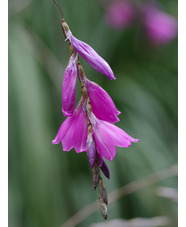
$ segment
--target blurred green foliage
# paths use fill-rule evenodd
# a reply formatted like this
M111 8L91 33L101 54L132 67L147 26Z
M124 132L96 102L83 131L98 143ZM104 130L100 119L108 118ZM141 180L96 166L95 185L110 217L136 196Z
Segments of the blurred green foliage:
M70 56L60 25L60 14L53 1L17 0L9 0L9 227L58 227L81 208L97 199L98 193L93 191L91 171L86 153L76 154L74 150L63 153L61 145L52 145L51 141L55 136L59 127L64 120L61 110L61 90L64 71ZM66 20L75 36L91 45L100 55L108 61L117 77L117 81L111 81L91 68L85 61L81 60L87 77L102 86L111 96L121 112L119 126L135 138L140 138L139 142L128 149L118 148L116 156L112 162L107 162L111 173L111 180L104 179L108 193L123 185L146 175L171 166L177 163L177 40L165 46L159 48L151 46L141 29L140 24L136 23L129 29L117 31L111 29L104 21L105 10L98 0L58 0L63 10ZM155 193L155 185L123 198L110 206L108 211L109 219L118 218L151 217L158 215L167 215L173 219L172 226L176 226L177 206L168 200L158 197ZM82 222L79 226L87 226L92 223L102 221L101 215L98 211ZM177 15L177 1L162 1L166 10L173 15ZM158 184L175 188L177 187L177 178L172 178ZM78 83L77 92L77 102L80 96L80 88Z

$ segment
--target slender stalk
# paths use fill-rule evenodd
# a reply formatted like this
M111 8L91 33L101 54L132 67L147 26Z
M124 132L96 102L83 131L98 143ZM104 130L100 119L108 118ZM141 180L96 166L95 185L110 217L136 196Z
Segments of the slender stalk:
M53 0L56 5L58 8L61 14L62 18L62 20L64 20L64 16L61 8L56 1L57 0Z

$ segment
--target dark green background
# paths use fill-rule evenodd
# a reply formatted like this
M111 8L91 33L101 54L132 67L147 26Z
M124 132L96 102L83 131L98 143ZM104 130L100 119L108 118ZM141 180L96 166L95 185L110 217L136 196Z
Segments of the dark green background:
M61 90L64 71L70 56L67 43L64 39L60 24L60 14L52 0L24 0L9 0L9 227L58 227L74 214L86 205L98 199L98 192L93 192L91 171L86 153L76 154L74 150L63 153L61 145L52 145L52 141L56 135L58 128L64 120L61 110ZM128 149L118 147L116 156L112 162L107 162L111 175L111 180L104 179L108 193L134 180L155 172L169 167L177 163L177 45L177 39L167 45L160 47L153 47L147 39L139 21L135 22L130 28L117 31L109 27L104 20L105 10L98 0L57 0L62 8L66 20L75 36L89 44L109 63L113 70L117 80L111 81L90 67L85 61L81 60L87 77L102 86L112 97L117 107L121 111L120 122L116 124L139 141ZM158 197L155 193L156 186L160 185L177 188L177 178L171 178L163 182L125 197L109 206L108 213L108 219L141 217L168 216L172 218L172 226L176 227L177 205L166 199ZM161 1L165 11L177 17L177 0ZM92 223L102 221L102 217L99 210L82 222L79 226L87 226ZM77 82L77 102L80 96L80 86Z

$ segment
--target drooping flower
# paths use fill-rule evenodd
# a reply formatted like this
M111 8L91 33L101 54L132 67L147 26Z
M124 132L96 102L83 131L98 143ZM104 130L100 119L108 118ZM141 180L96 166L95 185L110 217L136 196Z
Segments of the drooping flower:
M78 56L77 52L74 52L70 58L68 65L65 71L63 82L62 97L62 111L65 117L66 116L70 116L74 113L73 112L75 105L76 98L75 95L75 90L77 78L78 73L77 66L77 62Z
M138 140L139 139L135 139L130 136L124 131L118 127L108 122L97 119L94 114L89 112L88 114L89 120L91 123L92 127L93 135L95 139L96 146L98 150L100 156L105 158L111 161L114 157L116 153L116 146L121 147L128 147L130 146L132 142L137 142Z
M166 13L160 10L156 5L152 4L148 4L143 6L142 10L144 17L144 23L146 30L147 34L149 37L152 43L157 44L164 44L168 43L173 39L177 37L177 20L173 17Z
M119 29L127 27L131 24L134 18L135 13L132 5L129 1L124 1L118 0L111 2L111 3L108 7L105 18L108 24L114 28L117 29Z
M81 99L77 107L73 112L73 115L68 117L62 124L55 138L52 142L53 144L57 144L62 141L63 150L65 151L69 151L73 148L75 149L77 153L79 153L87 150L86 147L88 129L87 126L87 119L84 110L84 102L83 104Z
M98 119L110 122L110 123L114 123L119 121L119 118L116 116L122 113L118 111L113 101L106 91L98 85L95 83L85 78L84 82L87 90L89 94L90 101L92 109L93 112Z
M94 69L103 74L109 79L112 80L112 79L116 79L111 68L108 64L102 57L98 55L94 49L84 42L79 40L73 36L70 30L65 31L65 33L67 38L71 43L71 44L76 51L81 55L83 59L89 63Z

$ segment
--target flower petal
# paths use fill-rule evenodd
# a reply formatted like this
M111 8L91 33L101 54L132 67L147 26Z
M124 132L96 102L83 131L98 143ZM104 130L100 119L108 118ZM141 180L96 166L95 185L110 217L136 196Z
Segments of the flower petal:
M124 142L125 140L131 142L129 143L133 142L137 142L140 140L132 138L130 135L129 135L123 130L116 126L105 121L103 123L105 128L109 131L110 135L112 135L112 137L115 141L116 144L117 142L116 146L121 146L121 147L125 146L125 142ZM127 143L126 141L126 145L127 147Z
M99 154L107 159L112 160L114 158L116 151L116 149L112 141L112 138L102 126L102 124L97 124L96 127L93 127L93 135L95 139L96 144Z
M86 144L88 132L88 128L87 121L85 114L82 110L79 114L79 115L77 119L76 124L74 128L76 132L76 133L73 139L74 149L75 149L77 153L79 153L87 150L86 148Z
M86 117L82 109L79 112L74 114L73 117L73 122L71 126L66 134L62 140L63 149L64 151L68 151L74 148L78 154L80 152L86 151L86 143L88 130L87 127L87 122Z
M73 122L73 118L71 117L70 117L66 119L63 123L59 129L57 134L55 138L52 142L54 144L59 144L57 143L61 142L65 135L71 127Z

